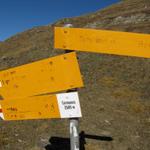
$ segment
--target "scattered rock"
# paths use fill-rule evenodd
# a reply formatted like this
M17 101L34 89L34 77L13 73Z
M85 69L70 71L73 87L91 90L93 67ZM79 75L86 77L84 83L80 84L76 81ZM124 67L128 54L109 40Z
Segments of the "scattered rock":
M20 143L24 142L20 139L18 139L18 142Z

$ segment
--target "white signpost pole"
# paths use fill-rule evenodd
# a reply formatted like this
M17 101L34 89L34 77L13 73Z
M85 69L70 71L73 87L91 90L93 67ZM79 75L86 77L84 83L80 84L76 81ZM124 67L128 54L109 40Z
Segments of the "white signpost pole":
M70 121L70 140L71 150L79 150L80 145L79 144L79 119L77 118L71 118Z
M79 135L79 118L70 118L70 146L71 150L80 150L80 146ZM71 24L66 24L64 27L69 28L74 26ZM72 52L72 50L70 51L65 51L67 52L65 53Z

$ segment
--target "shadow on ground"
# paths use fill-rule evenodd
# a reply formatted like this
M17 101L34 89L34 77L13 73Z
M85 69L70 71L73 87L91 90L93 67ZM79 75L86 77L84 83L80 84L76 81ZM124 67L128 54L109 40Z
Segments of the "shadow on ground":
M68 138L55 137L51 137L49 141L51 143L49 144L44 148L47 150L70 150L70 139ZM92 139L102 141L107 141L109 142L113 140L113 138L108 136L101 136L93 135L85 134L85 133L83 130L80 134L80 150L85 150L86 138L88 139Z

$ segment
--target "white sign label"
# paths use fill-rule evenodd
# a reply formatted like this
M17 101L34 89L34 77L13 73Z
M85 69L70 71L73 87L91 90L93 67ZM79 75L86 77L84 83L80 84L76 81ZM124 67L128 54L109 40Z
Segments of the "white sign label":
M55 96L57 96L58 104L60 112L61 118L69 118L82 117L80 105L78 94L78 92L72 92L68 93L58 94Z
M0 118L4 120L4 116L3 113L0 113Z
M2 86L2 82L0 80L0 89Z
M0 104L0 119L1 117L4 121L4 116L2 112L2 108Z

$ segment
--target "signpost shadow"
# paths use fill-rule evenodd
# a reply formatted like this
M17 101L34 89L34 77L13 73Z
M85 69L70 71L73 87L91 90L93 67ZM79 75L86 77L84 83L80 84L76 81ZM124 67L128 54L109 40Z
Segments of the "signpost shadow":
M51 137L49 141L51 143L47 145L46 144L45 150L70 150L70 138L53 137L52 137ZM85 150L86 139L91 139L95 140L104 141L110 142L113 141L113 138L109 136L107 136L101 135L103 136L93 135L87 134L83 131L81 131L80 136L80 150Z

